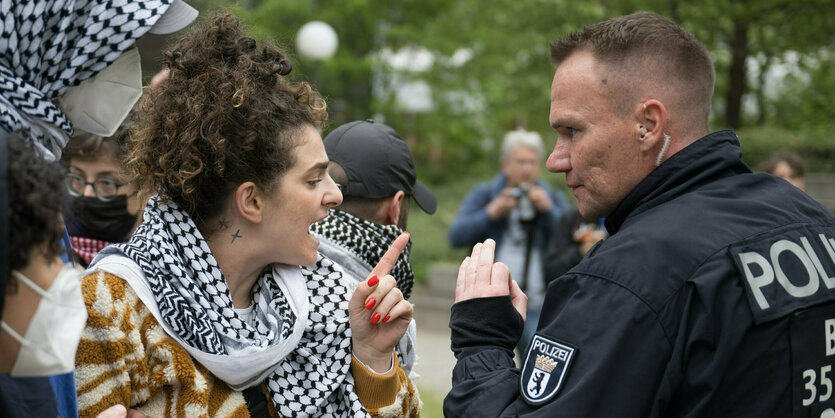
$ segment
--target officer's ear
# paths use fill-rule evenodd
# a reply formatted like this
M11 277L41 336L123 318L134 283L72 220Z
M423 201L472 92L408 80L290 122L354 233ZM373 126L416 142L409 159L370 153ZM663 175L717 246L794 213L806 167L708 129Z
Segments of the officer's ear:
M656 154L664 142L664 130L666 126L667 112L666 108L663 103L655 99L650 99L640 104L636 110L636 116L635 135L639 140L641 151L650 153L654 155Z

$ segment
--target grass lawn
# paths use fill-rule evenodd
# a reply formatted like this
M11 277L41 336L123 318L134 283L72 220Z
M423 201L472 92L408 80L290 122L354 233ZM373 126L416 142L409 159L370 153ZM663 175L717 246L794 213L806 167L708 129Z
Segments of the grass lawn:
M442 406L443 400L441 397L436 396L434 392L429 391L419 387L418 389L423 403L423 407L421 411L421 418L442 418L443 416Z

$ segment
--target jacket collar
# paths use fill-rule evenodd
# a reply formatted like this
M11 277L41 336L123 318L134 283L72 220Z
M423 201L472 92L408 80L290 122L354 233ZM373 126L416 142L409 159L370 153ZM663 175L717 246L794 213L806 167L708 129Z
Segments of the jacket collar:
M690 191L706 183L735 174L751 172L750 168L741 161L742 152L736 134L728 129L709 134L694 142L665 161L640 182L605 220L605 226L610 235L615 234L630 215L642 212Z

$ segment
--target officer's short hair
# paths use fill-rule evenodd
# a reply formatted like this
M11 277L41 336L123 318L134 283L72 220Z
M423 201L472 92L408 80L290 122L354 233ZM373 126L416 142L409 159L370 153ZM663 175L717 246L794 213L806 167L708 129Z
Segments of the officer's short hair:
M679 102L689 111L701 110L706 128L714 88L715 74L711 59L705 46L684 28L657 14L649 12L639 12L590 25L551 44L551 54L554 61L559 64L577 51L589 51L602 63L608 67L606 78L601 82L619 90L616 94L610 94L613 112L625 114L643 92L634 89L637 82L652 83L662 88L669 85L675 88Z

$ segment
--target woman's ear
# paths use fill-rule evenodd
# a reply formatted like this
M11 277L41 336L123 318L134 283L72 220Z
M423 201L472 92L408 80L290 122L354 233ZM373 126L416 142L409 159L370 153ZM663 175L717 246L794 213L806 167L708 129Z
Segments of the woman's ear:
M260 188L252 182L247 181L237 187L234 197L235 208L242 217L252 223L260 223L263 217L263 212L265 205L265 197Z

